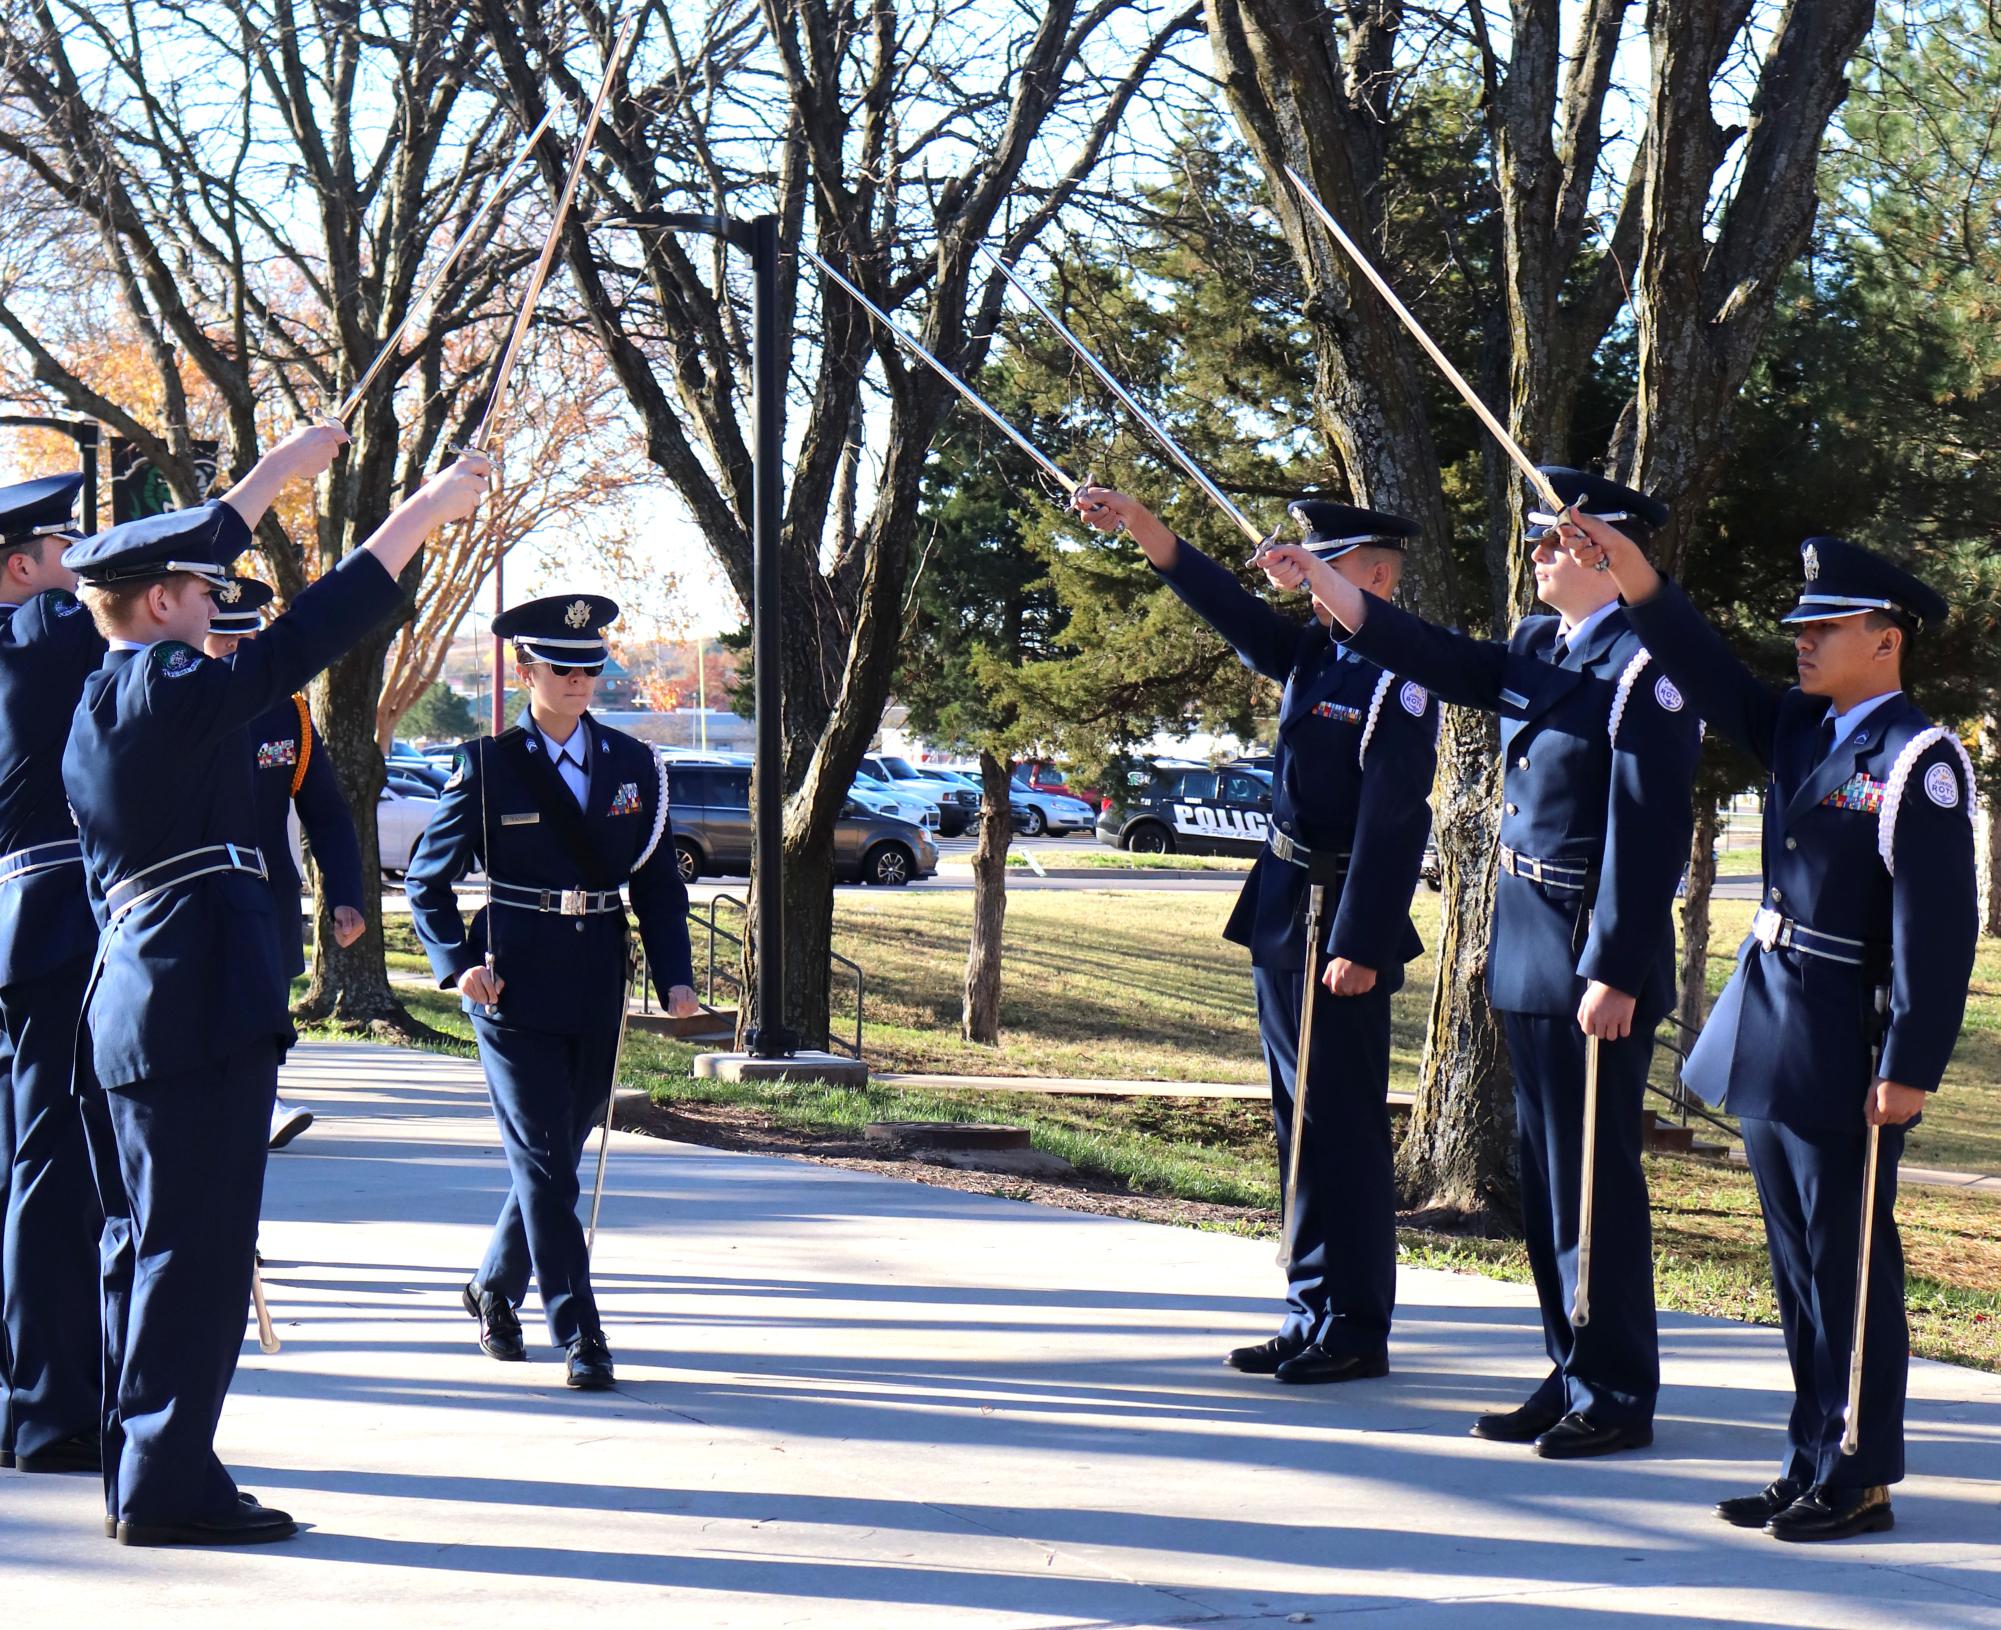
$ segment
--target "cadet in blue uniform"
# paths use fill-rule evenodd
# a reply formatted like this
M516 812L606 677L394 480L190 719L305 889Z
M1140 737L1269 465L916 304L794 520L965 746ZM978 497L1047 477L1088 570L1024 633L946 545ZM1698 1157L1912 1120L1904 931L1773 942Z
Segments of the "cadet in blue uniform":
M1428 684L1442 699L1500 714L1504 803L1488 974L1489 999L1502 1016L1515 1078L1524 1227L1552 1370L1523 1407L1479 1418L1475 1436L1530 1443L1546 1458L1578 1458L1649 1444L1659 1379L1648 1204L1642 1160L1643 1096L1655 1028L1675 999L1671 900L1688 852L1700 726L1681 689L1650 659L1603 574L1580 568L1549 532L1554 517L1530 515L1538 595L1556 614L1525 617L1504 644L1451 633L1312 571L1314 592L1328 598L1349 648ZM1581 1330L1569 1319L1576 1290L1587 1036L1600 1038L1591 1313ZM1545 469L1560 497L1642 537L1666 518L1664 507L1635 491L1581 471Z
M83 477L71 473L0 490L0 1016L14 1059L8 1120L13 1144L4 1223L4 1293L10 1417L17 1463L23 1471L96 1471L102 1394L97 1256L102 1214L71 1079L77 1028L96 930L85 893L82 861L61 778L61 759L76 701L105 646L74 593L75 577L60 563L63 546L77 538L72 516Z
M1435 771L1437 706L1422 686L1339 650L1328 638L1322 605L1306 620L1277 612L1125 494L1087 486L1075 500L1086 521L1104 531L1125 527L1174 592L1228 641L1248 667L1284 686L1278 723L1272 827L1224 933L1251 953L1260 1030L1270 1079L1282 1183L1290 1170L1296 1064L1307 962L1305 911L1311 887L1323 883L1332 898L1331 922L1314 956L1328 955L1309 1051L1304 1137L1284 1254L1289 1270L1286 1316L1277 1337L1227 1354L1231 1367L1293 1383L1337 1382L1385 1375L1395 1292L1395 1192L1387 1088L1390 1059L1390 999L1421 946L1409 913L1431 819L1427 802ZM1414 525L1404 517L1304 499L1291 512L1308 528L1304 550L1341 581L1392 593ZM1302 573L1292 566L1272 575L1280 587L1297 588Z
M579 1158L609 1096L628 982L628 926L620 890L626 886L650 967L676 1017L697 1012L687 925L688 900L671 840L666 769L653 748L590 717L589 703L609 652L602 631L619 613L603 596L569 595L531 601L494 618L493 633L512 640L529 704L524 722L494 738L467 742L405 877L415 927L442 987L459 989L474 1027L512 1181L483 1261L461 1296L489 1356L508 1362L526 1357L517 1311L533 1273L552 1339L567 1355L566 1385L585 1390L609 1389L616 1379L592 1288L584 1229L577 1215ZM477 867L488 873L488 899L469 934L451 886Z
M1904 1477L1903 1419L1908 1362L1902 1255L1894 1215L1897 1166L1906 1131L1939 1084L1962 1023L1977 939L1971 768L1959 739L1928 720L1901 690L1914 633L1948 614L1944 598L1890 561L1839 538L1809 538L1802 547L1804 587L1792 613L1799 684L1779 691L1754 677L1681 593L1614 535L1580 522L1574 551L1585 564L1606 563L1647 643L1709 721L1748 749L1769 771L1763 838L1763 899L1733 975L1690 1056L1685 1082L1736 1113L1764 1211L1774 1282L1796 1389L1781 1474L1760 1493L1721 1502L1717 1515L1786 1540L1822 1540L1893 1526L1888 1486ZM1842 1455L1869 1126L1881 1128L1856 1454Z
M352 816L314 726L302 693L277 702L251 729L260 842L278 913L278 926L287 978L296 979L306 971L299 877L290 841L289 818L295 806L333 908L333 934L340 947L351 945L364 933L362 858ZM215 607L202 649L210 658L229 659L242 640L258 634L274 590L257 579L232 576L215 594ZM274 1099L268 1148L283 1149L313 1122L311 1110Z
M251 539L251 528L285 483L323 472L348 438L338 427L312 426L287 437L220 501L115 527L64 554L111 649L85 685L62 764L94 907L103 925L84 1005L89 1043L79 1047L78 1075L102 1086L111 1148L86 1123L107 1214L103 1247L107 1396L104 1448L108 1525L123 1544L234 1544L282 1539L295 1531L290 1517L241 1495L214 1452L213 1437L242 1342L277 1063L292 1037L276 914L260 853L249 726L406 603L395 581L432 529L472 512L487 481L487 461L469 454L406 500L366 544L302 593L289 611L227 664L200 655L215 589Z

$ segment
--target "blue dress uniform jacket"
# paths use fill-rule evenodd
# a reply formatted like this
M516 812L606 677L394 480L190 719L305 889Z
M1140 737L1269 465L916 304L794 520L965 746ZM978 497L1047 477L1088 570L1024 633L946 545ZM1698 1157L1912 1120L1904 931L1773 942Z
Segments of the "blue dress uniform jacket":
M1902 1254L1894 1207L1905 1126L1881 1129L1857 1454L1841 1454L1854 1317L1866 1148L1865 1099L1875 1078L1935 1091L1959 1032L1978 939L1970 771L1960 748L1900 693L1876 705L1823 760L1819 752L1827 699L1768 686L1751 674L1672 582L1629 612L1635 623L1706 716L1768 768L1760 920L1691 1055L1685 1079L1737 1113L1765 1217L1775 1292L1796 1387L1781 1477L1843 1493L1897 1482L1905 1475L1904 1419L1909 1349Z
M295 802L307 843L319 868L330 905L363 909L362 856L353 820L324 745L297 697L287 697L270 708L251 728L258 831L277 913L281 960L289 979L305 972L303 916L299 908L300 876L294 863L289 838L289 818Z
M1273 827L1313 851L1347 856L1347 873L1331 897L1326 952L1376 970L1391 993L1402 985L1403 965L1423 952L1408 910L1431 825L1428 800L1435 771L1437 705L1420 684L1404 682L1372 662L1342 659L1317 620L1284 616L1247 590L1218 563L1182 541L1174 568L1161 574L1179 598L1227 639L1246 666L1283 686L1275 753ZM1224 935L1250 950L1255 967L1303 968L1307 872L1266 849L1257 858Z
M504 989L491 1009L468 1001L510 1174L510 1185L473 1286L519 1306L533 1274L553 1342L561 1348L602 1332L578 1213L578 1160L611 1092L628 957L628 924L618 891L625 886L657 987L692 983L686 893L671 840L666 769L651 747L584 716L579 725L588 777L582 806L555 766L538 731L522 726L460 748L459 764L407 870L414 925L442 985L450 985L490 954ZM479 864L487 869L491 898L468 933L450 886ZM583 915L564 913L566 895Z
M411 860L405 880L416 930L443 988L490 955L503 982L522 974L497 1003L502 1023L566 1034L615 1022L624 979L628 924L622 909L574 916L502 902L524 891L547 891L554 903L567 889L609 893L629 885L630 902L658 989L693 982L686 926L688 899L673 848L665 769L652 748L587 716L588 802L581 809L534 732L521 726L461 745L457 767ZM478 866L506 890L467 929L450 886Z
M1638 998L1638 1020L1650 1029L1674 1003L1674 946L1668 906L1688 854L1693 815L1689 791L1700 744L1698 712L1646 653L1639 637L1616 608L1586 632L1580 647L1550 661L1561 620L1543 615L1524 618L1504 645L1439 629L1387 603L1372 600L1363 627L1347 641L1350 648L1418 679L1444 699L1498 714L1504 767L1501 845L1517 855L1557 863L1562 885L1503 870L1498 875L1488 993L1497 1010L1573 1015L1589 979Z
M14 1433L8 1445L29 1458L67 1439L95 1435L102 1412L97 1261L103 1214L71 1085L82 993L96 931L85 892L84 869L61 777L62 756L75 703L106 647L82 603L68 591L49 590L17 605L0 605L0 939L0 1017L13 1058L4 1113L8 1124L0 1266L9 1359L4 1404Z
M1876 1077L1936 1091L1961 1027L1978 934L1970 800L1961 750L1939 738L1904 765L1893 829L1892 870L1881 851L1891 776L1931 721L1902 694L1881 703L1823 763L1815 764L1827 699L1769 687L1748 671L1673 584L1629 614L1707 718L1752 753L1771 775L1764 818L1762 904L1806 929L1862 947L1848 963L1746 937L1735 973L1697 1043L1684 1077L1712 1103L1795 1127L1851 1130L1860 1124L1864 1096ZM1875 990L1888 986L1887 1013L1877 1016Z
M1184 542L1166 580L1176 594L1230 643L1248 667L1283 685L1274 778L1273 827L1281 837L1347 863L1327 892L1331 916L1321 951L1376 970L1376 986L1363 996L1317 995L1299 1179L1282 1254L1289 1267L1284 1340L1317 1344L1338 1357L1372 1361L1385 1355L1395 1300L1395 1197L1392 1141L1386 1099L1390 1061L1390 999L1421 946L1409 913L1431 819L1427 801L1435 771L1437 705L1422 687L1340 652L1317 621L1285 616L1245 589L1228 571ZM1309 872L1266 847L1254 866L1224 933L1250 950L1282 1182L1290 1168L1300 1022L1305 976Z
M110 653L86 684L64 759L64 780L78 820L95 908L104 924L88 1006L94 1072L105 1087L183 1072L236 1053L255 1040L289 1043L288 990L269 886L254 870L227 870L147 896L113 919L105 907L106 890L174 857L209 846L235 844L247 857L260 840L249 727L400 606L401 590L371 555L357 551L300 595L290 610L226 661L211 660L177 641ZM243 527L229 510L224 526Z
M1498 874L1487 980L1490 999L1502 1015L1515 1077L1524 1228L1552 1369L1528 1403L1540 1414L1581 1413L1597 1426L1639 1428L1650 1424L1660 1384L1648 1205L1642 1156L1642 1108L1654 1027L1674 1002L1672 892L1688 852L1692 817L1690 788L1701 735L1695 712L1651 660L1617 608L1579 629L1558 658L1559 618L1524 618L1505 643L1477 640L1436 627L1374 600L1350 646L1417 677L1446 699L1499 714L1503 760L1502 869ZM1632 1034L1601 1043L1592 1318L1580 1331L1568 1319L1576 1288L1587 1042L1575 1018L1588 979L1637 998Z

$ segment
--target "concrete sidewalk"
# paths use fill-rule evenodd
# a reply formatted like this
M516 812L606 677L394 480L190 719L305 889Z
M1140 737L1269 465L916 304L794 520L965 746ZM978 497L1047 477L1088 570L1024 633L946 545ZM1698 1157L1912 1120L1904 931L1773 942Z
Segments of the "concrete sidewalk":
M563 1627L1258 1625L1355 1621L1400 1630L2001 1627L2001 1378L1926 1364L1914 1368L1912 1460L1893 1535L1830 1547L1790 1548L1716 1523L1707 1505L1770 1476L1789 1393L1777 1332L1682 1317L1665 1319L1668 1385L1655 1449L1596 1463L1556 1465L1464 1435L1472 1412L1518 1402L1542 1367L1524 1288L1408 1270L1389 1380L1299 1393L1226 1373L1220 1351L1273 1327L1275 1276L1268 1243L1076 1214L794 1162L618 1137L598 1271L622 1388L598 1398L566 1393L530 1303L531 1364L499 1366L478 1355L456 1297L505 1185L475 1066L449 1058L358 1047L303 1047L283 1089L323 1121L272 1164L264 1245L284 1352L266 1359L247 1343L221 1446L246 1486L314 1526L291 1544L225 1553L124 1550L102 1539L93 1481L0 1475L0 1592L9 1625Z

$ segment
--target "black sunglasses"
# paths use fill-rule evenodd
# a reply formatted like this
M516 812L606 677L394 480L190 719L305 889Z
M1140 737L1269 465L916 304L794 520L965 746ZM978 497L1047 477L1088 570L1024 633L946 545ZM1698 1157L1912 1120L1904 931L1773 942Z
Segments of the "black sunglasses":
M574 674L581 674L595 676L601 674L605 664L601 661L589 664L548 664L550 672L557 677L568 677Z

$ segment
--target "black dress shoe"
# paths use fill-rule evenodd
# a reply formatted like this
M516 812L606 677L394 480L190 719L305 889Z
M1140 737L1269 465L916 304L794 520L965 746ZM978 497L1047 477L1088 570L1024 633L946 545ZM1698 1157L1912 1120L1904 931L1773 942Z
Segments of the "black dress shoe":
M253 1500L240 1500L234 1511L213 1518L187 1522L143 1524L119 1521L116 1534L119 1544L131 1546L211 1545L242 1545L274 1542L293 1537L298 1527L289 1514L263 1506Z
M1510 1443L1530 1443L1554 1427L1563 1416L1560 1410L1542 1407L1530 1402L1510 1411L1484 1414L1477 1418L1470 1430L1470 1435L1485 1440Z
M1560 1459L1589 1458L1632 1448L1646 1447L1654 1441L1651 1424L1628 1426L1599 1425L1580 1412L1571 1412L1535 1439L1535 1452L1543 1458Z
M1226 1354L1224 1361L1227 1366L1242 1373L1254 1375L1272 1375L1284 1363L1303 1352L1308 1344L1295 1338L1275 1337L1262 1343L1236 1348Z
M1790 1542L1811 1542L1837 1539L1867 1532L1879 1532L1893 1529L1894 1519L1888 1488L1881 1485L1864 1489L1832 1489L1821 1485L1810 1489L1783 1511L1775 1514L1765 1526L1765 1531L1778 1539Z
M1719 1501L1713 1510L1720 1519L1734 1526L1750 1528L1762 1528L1775 1516L1789 1507L1807 1490L1805 1484L1782 1478L1774 1481L1758 1494Z
M1381 1352L1365 1356L1336 1353L1315 1343L1306 1347L1293 1357L1282 1362L1274 1372L1275 1379L1285 1384L1324 1384L1383 1377L1389 1373L1387 1355Z
M566 1385L576 1390L608 1390L616 1385L611 1356L602 1334L589 1334L569 1346Z
M18 1469L25 1473L99 1473L102 1468L100 1439L96 1433L72 1435L32 1454L20 1454L15 1458Z
M490 1292L479 1292L471 1280L462 1288L461 1299L466 1311L480 1323L479 1343L483 1351L496 1360L509 1362L526 1360L526 1352L520 1323L514 1307L504 1298Z
M11 1449L0 1449L0 1469L15 1469L15 1455Z

